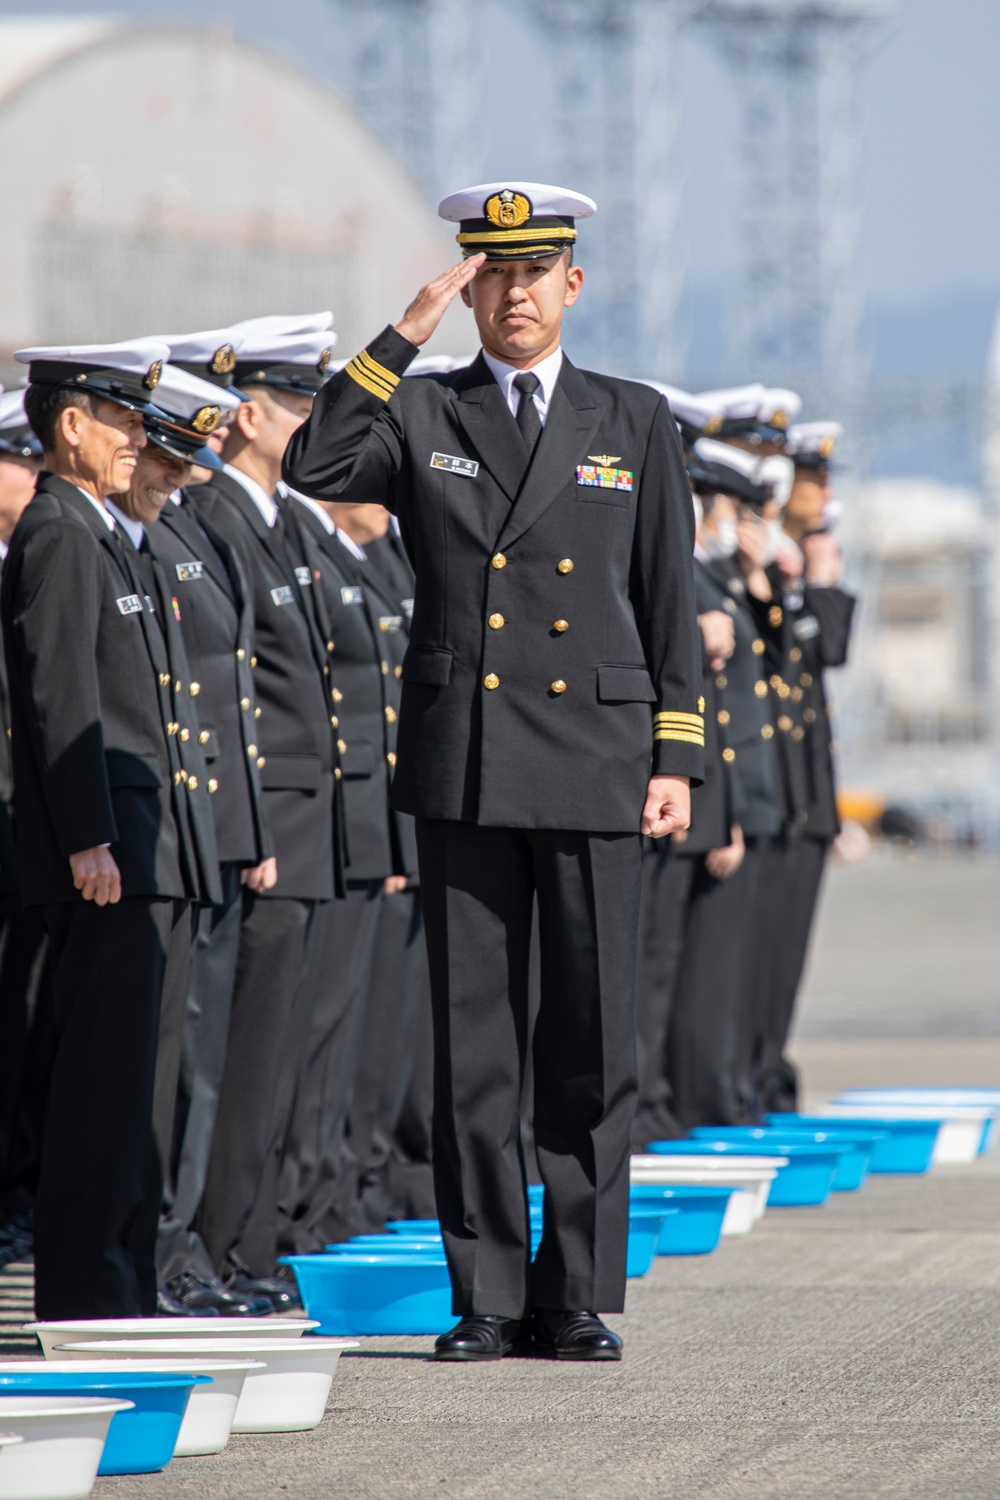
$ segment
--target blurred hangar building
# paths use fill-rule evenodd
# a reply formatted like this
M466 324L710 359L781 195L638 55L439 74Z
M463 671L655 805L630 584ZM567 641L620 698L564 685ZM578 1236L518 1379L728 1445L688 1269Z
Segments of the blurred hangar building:
M0 225L0 377L10 379L12 350L25 344L113 340L150 332L215 327L255 314L333 308L340 347L349 354L400 314L415 290L455 255L449 232L400 164L334 93L294 66L237 39L227 29L186 24L140 25L118 19L14 16L0 20L0 145L7 209ZM435 340L435 351L454 353L468 340L461 309Z

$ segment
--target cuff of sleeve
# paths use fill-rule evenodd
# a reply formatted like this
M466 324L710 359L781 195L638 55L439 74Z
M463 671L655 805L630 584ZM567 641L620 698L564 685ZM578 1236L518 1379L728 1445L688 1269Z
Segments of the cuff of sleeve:
M689 777L693 786L702 784L704 780L704 748L687 742L664 739L654 740L650 775L673 775Z
M391 325L346 364L345 373L368 393L386 403L394 393L402 376L418 352L418 347L399 334Z

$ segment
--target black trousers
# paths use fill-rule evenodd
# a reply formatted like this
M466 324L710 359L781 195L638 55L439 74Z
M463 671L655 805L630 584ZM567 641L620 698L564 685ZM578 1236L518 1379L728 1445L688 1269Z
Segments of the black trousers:
M322 1250L328 1241L344 1239L357 1230L352 1220L357 1197L357 1169L346 1138L380 909L383 901L382 881L348 884L344 898L325 904L317 913L308 984L314 997L304 1045L298 1056L295 1098L282 1148L278 1182L277 1237L281 1253L308 1253Z
M755 917L756 944L753 955L752 997L753 1031L750 1048L752 1077L756 1105L760 1112L796 1110L798 1094L796 1069L784 1055L805 966L829 845L828 841L783 835L768 841L763 853L762 879Z
M319 902L259 896L243 888L240 937L225 1064L202 1203L194 1227L206 1250L208 1262L221 1275L239 1267L260 1276L275 1272L278 1159L292 1107L297 1074L312 1007L308 950Z
M47 945L43 912L38 907L20 908L17 894L0 896L0 1223L8 1215L29 1211L34 1201L43 1124L54 1050L51 988L46 971Z
M432 1143L434 1052L432 1010L425 947L422 962L422 983L416 1011L409 1072L401 1108L394 1128L388 1165L389 1203L387 1218L434 1218L437 1214L433 1180Z
M417 836L435 1030L434 1171L437 1203L452 1282L454 1311L521 1317L532 1307L613 1312L624 1306L627 1241L629 1137L636 1098L634 1001L640 874L639 835L490 828L457 822L417 819ZM533 1038L535 1149L546 1191L543 1241L532 1268L519 1108L527 1045L528 970L533 901L538 896L542 996Z
M35 1308L40 1319L152 1316L156 1306L155 1239L173 1113L190 948L188 903L166 899L129 898L101 908L90 902L68 903L44 909L51 947L56 1044L43 1142L35 1217Z
M684 1132L672 1110L672 1094L668 1059L668 1041L678 971L683 950L688 902L697 861L679 856L668 839L644 841L640 914L637 1007L639 1098L632 1136L633 1150L642 1151L654 1140L678 1138Z
M358 1169L357 1221L364 1230L381 1229L392 1212L390 1162L397 1124L403 1111L414 1064L415 1048L422 1017L429 1014L429 985L420 892L412 888L384 898L380 908L374 955L350 1113L348 1146Z
M241 864L227 862L219 866L224 902L198 911L194 930L171 1151L157 1241L157 1272L159 1285L187 1271L210 1275L212 1268L202 1244L192 1227L203 1196L225 1063L242 916Z
M700 1125L744 1124L750 1118L742 1043L745 1032L744 1012L749 1000L749 949L760 864L760 843L749 838L743 862L735 873L722 882L709 874L702 856L688 857L694 867L688 896L684 938L667 1045L668 1072L674 1115L685 1130Z

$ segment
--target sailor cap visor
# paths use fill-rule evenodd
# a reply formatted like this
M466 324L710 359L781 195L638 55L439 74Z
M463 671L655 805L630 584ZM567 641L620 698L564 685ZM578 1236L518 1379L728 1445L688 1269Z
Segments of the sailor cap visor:
M138 412L145 412L153 398L163 366L169 358L169 347L164 341L153 339L137 339L113 344L69 346L51 346L23 349L15 353L15 360L29 366L28 384L51 386L69 391L82 392Z
M330 330L321 330L303 334L287 335L246 332L231 379L234 386L243 388L261 385L300 394L315 395L325 382L330 372L330 357L338 337Z
M30 429L24 407L24 389L16 389L0 395L0 457L38 458L42 453L41 445Z
M439 204L438 216L461 226L456 238L466 258L485 252L490 260L509 261L535 259L559 254L573 243L577 236L575 221L593 215L597 205L589 197L566 189L535 183L497 182L471 187L450 195Z
M238 408L241 402L237 396L189 373L182 368L167 364L163 368L155 405L144 417L144 427L149 441L184 462L215 470L224 467L218 456L205 442L206 437L217 429L225 414Z

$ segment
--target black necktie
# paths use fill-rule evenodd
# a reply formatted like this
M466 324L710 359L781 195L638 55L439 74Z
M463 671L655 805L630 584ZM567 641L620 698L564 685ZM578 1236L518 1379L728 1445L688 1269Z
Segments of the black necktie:
M529 456L532 454L542 429L540 417L536 403L533 398L540 385L540 379L533 373L529 371L517 374L514 378L513 385L521 394L516 416L516 422Z

